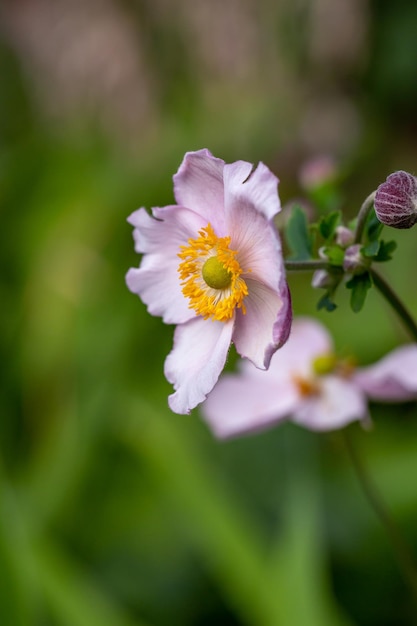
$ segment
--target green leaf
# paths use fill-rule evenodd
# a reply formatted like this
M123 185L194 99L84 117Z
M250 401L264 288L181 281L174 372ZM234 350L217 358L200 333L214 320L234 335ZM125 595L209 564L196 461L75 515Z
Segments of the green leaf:
M370 214L367 224L366 229L366 234L369 241L371 242L378 239L383 227L383 225L378 219L374 210Z
M328 259L330 264L339 267L343 266L343 264L345 253L344 249L341 246L335 245L334 246L326 247L322 250Z
M369 272L365 272L361 274L353 276L346 284L347 288L352 290L351 293L350 304L352 309L355 313L360 311L362 309L366 299L367 292L372 285L371 278Z
M392 254L397 247L397 243L393 240L388 242L380 241L380 246L378 252L374 257L374 260L378 262L384 262L392 259Z
M295 206L287 223L284 231L286 240L292 254L288 259L298 261L311 259L312 255L311 237L310 236L306 214L300 206Z
M322 217L319 223L319 231L322 237L326 240L330 239L334 234L337 227L341 221L341 211L334 211Z
M363 255L369 258L375 257L378 253L380 249L381 243L381 241L377 240L372 240L368 245L363 247L361 251Z
M323 296L322 297L317 304L317 309L320 310L324 309L330 312L334 311L337 307L337 305L333 302L331 298L332 293L333 292L329 291Z

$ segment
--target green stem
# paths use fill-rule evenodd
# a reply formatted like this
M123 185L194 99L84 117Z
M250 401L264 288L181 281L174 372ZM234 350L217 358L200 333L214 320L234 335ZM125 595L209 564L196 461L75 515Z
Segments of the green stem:
M374 191L366 198L361 207L359 211L358 216L355 232L354 243L361 243L363 233L364 229L369 213L373 206L376 192Z
M401 300L382 276L380 276L378 272L372 268L370 268L369 272L373 280L374 284L396 312L403 322L413 339L417 342L417 324Z
M399 297L385 280L373 267L368 270L375 286L390 304L402 321L407 329L413 340L417 341L417 324L412 316L402 301ZM286 271L303 271L323 269L329 270L332 266L325 260L292 261L284 260Z
M414 601L417 605L417 570L409 549L405 542L401 533L395 521L391 516L377 489L373 483L361 458L356 448L353 443L351 435L345 429L344 434L344 439L347 451L366 498L377 516L386 530L403 577L412 592Z
M330 267L329 262L325 260L315 260L297 261L285 260L284 262L286 270L291 271L302 271L324 269L329 269Z

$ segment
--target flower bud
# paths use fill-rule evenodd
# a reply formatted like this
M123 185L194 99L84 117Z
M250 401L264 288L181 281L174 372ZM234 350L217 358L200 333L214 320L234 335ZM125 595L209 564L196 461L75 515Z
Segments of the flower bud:
M354 233L350 229L345 226L340 225L336 229L335 233L336 235L335 240L336 244L340 245L343 248L345 248L353 243L354 239Z
M353 275L359 275L365 272L369 268L370 264L370 260L364 257L361 252L362 244L355 244L349 247L348 247L345 253L343 265L343 269L347 272Z
M328 288L333 286L334 280L332 275L326 270L321 269L315 271L313 275L311 284L313 288Z
M388 176L385 182L380 185L376 192L374 204L376 214L379 220L384 224L395 228L404 229L412 227L417 221L417 178L414 176L404 171L398 171Z

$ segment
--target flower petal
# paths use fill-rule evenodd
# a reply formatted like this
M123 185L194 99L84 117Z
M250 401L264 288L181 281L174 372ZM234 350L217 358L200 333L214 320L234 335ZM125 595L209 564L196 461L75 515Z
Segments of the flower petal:
M144 254L139 269L131 267L126 276L127 287L139 296L148 307L149 314L163 317L164 323L182 323L195 317L195 312L189 308L189 301L182 293L178 270L179 260L177 256L181 245L186 244L190 236L195 236L198 231L204 224L201 217L195 213L181 207L171 206L152 210L157 220L148 214L144 208L133 213L129 218L129 222L135 226L134 235L136 251Z
M226 212L249 207L263 215L267 220L271 220L281 209L277 188L279 180L263 163L259 163L255 170L252 171L252 164L242 161L231 164L226 164L224 168L225 202Z
M176 392L169 397L170 408L176 413L185 414L204 400L216 383L224 366L230 345L234 322L232 320L226 323L208 320L199 317L176 327L174 338L174 347L165 362L165 376L174 386Z
M284 343L288 336L291 324L292 315L289 294L286 290L282 295L258 281L246 279L249 294L244 302L246 309L245 315L240 309L236 314L236 323L233 338L236 348L241 356L249 358L257 367L264 369L268 367L273 353Z
M174 176L174 194L178 203L198 213L205 222L204 226L210 222L218 236L224 236L224 195L223 172L225 164L223 160L214 157L206 148L195 152L187 152L178 171Z
M291 324L292 313L290 295L286 281L280 240L273 224L265 218L264 214L248 202L239 203L231 202L227 215L227 228L231 235L231 248L238 251L237 259L244 272L243 277L248 285L249 295L244 301L248 313L244 317L240 311L237 316L238 323L234 339L240 353L249 358L259 367L268 367L271 356L287 339ZM264 337L262 345L257 344L257 356L253 350L258 338L252 335L254 327ZM277 207L279 204L275 182L275 195ZM249 347L249 342L252 338L253 347Z
M298 406L292 418L294 422L315 431L322 431L335 430L343 427L353 421L367 418L367 407L365 397L359 388L352 382L333 376L327 376L320 379L320 390L318 394L306 397L302 403Z
M312 367L313 362L317 357L333 353L333 342L329 332L319 321L313 318L305 317L297 317L292 324L290 335L285 345L273 355L268 372L270 375L281 379L285 376L293 378L295 376L308 379L314 374Z
M227 374L222 377L201 407L202 415L218 438L227 438L245 433L256 432L281 421L294 411L299 401L299 395L294 385L288 384L280 384L267 377L268 372L258 370L252 365L248 363L249 368L259 375L252 378L250 371L246 368L246 374L238 375ZM263 381L259 374L264 375Z
M413 344L397 348L373 365L358 369L355 374L354 379L357 385L373 400L391 402L412 400L417 398L417 345Z
M241 205L240 207L236 207L228 213L226 227L231 236L230 248L238 251L237 258L245 276L256 279L274 289L278 289L280 282L285 275L282 250L278 234L273 224L265 219L263 215L249 206Z

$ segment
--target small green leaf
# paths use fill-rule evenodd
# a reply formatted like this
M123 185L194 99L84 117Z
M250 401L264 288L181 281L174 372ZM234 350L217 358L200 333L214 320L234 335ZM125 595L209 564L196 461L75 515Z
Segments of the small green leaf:
M383 262L391 260L393 253L397 247L397 243L392 240L388 242L380 241L380 246L377 254L375 255L374 260L378 262Z
M371 278L369 272L365 272L361 274L353 276L346 284L347 288L352 290L351 293L350 304L352 309L355 313L360 311L362 309L366 299L367 292L372 285Z
M312 250L311 241L306 214L300 206L295 206L287 223L285 229L285 237L292 254L288 259L298 261L307 260L312 257Z
M377 240L373 240L367 245L363 247L361 251L363 255L369 258L375 257L378 253L380 249L381 243L381 241Z
M331 298L332 292L328 291L319 301L317 304L317 309L319 310L323 309L328 311L329 312L330 312L334 311L337 307L337 305L333 302Z
M319 223L319 231L322 237L326 240L330 239L334 234L337 227L341 221L341 215L340 211L334 211L322 217Z
M343 266L343 264L345 253L344 249L341 246L336 245L332 246L326 247L322 250L328 259L330 264L339 267Z

